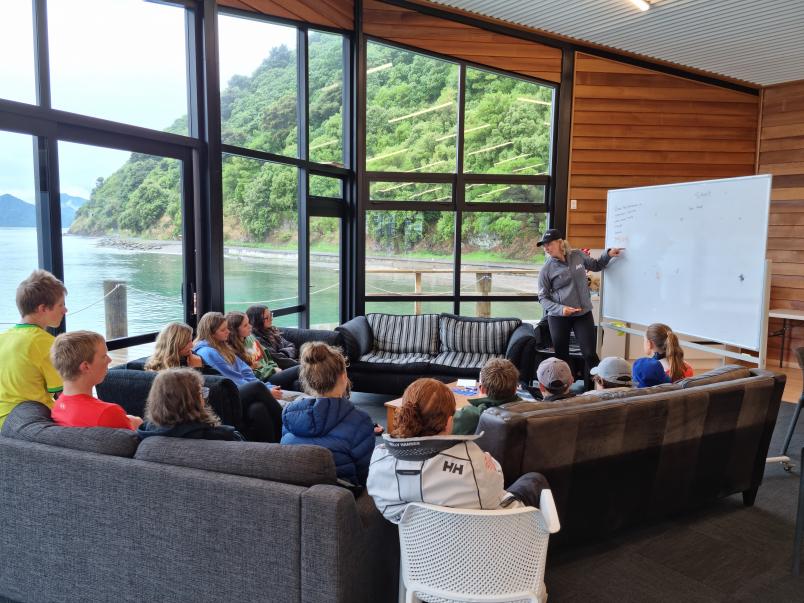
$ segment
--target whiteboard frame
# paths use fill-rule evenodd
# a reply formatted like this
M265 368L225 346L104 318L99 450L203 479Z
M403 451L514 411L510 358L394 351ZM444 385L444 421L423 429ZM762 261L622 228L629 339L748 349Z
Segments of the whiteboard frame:
M764 266L764 274L760 277L765 284L765 290L760 301L761 313L759 318L757 347L749 346L732 341L716 341L716 343L756 352L762 357L764 349L766 357L767 339L767 327L769 307L769 297L770 261L766 259ZM654 188L664 188L668 186L688 186L708 182L734 181L747 179L768 178L768 208L770 208L770 192L772 188L772 174L755 174L748 176L742 176L731 178L722 178L705 181L682 182L669 185L654 185L642 187L631 187L619 189L612 189L608 191L609 195L614 190L618 191L648 190ZM608 319L626 323L631 323L631 319L620 316L605 315L606 305L603 290L603 280L601 276L600 299L600 320L602 324L604 317ZM688 332L677 331L687 336L698 339L714 341L711 336ZM765 251L767 255L767 232L769 225L769 213L765 219Z
M730 345L759 352L757 356L728 350L713 349L709 346L683 340L678 340L681 346L706 352L710 354L723 357L724 362L727 357L758 365L759 369L765 369L767 360L767 348L770 296L770 286L772 262L766 259L764 265L764 286L762 304L762 318L760 322L760 346L758 350L736 346L728 342L714 341L713 343L721 345ZM601 354L603 329L609 329L623 333L644 336L646 331L619 325L608 321L615 320L621 322L628 322L619 318L605 316L601 306L600 318L598 327L597 346L597 354ZM602 300L605 283L604 271L601 275L600 296ZM690 337L709 339L689 333L679 332L680 334Z

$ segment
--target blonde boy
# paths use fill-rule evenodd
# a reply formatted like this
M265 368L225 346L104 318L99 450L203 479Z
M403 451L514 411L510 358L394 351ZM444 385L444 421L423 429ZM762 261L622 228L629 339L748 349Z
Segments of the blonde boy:
M16 293L16 303L21 316L21 322L0 335L0 427L14 407L24 400L35 400L52 407L54 394L62 390L62 381L50 361L49 354L54 338L46 329L59 327L66 313L65 298L67 291L63 283L47 271L37 270L19 284Z
M53 406L52 417L55 422L63 426L74 427L102 427L135 429L143 422L139 418L127 415L122 407L116 404L104 402L92 396L93 387L103 381L111 361L104 338L100 334L89 331L75 331L59 335L55 340L50 353L53 365L61 376L64 382L63 392Z
M484 397L469 400L469 404L456 412L453 419L452 434L467 435L475 433L481 414L488 408L499 406L506 403L520 400L516 393L518 385L519 374L515 365L506 359L495 358L488 361L480 371L479 391Z

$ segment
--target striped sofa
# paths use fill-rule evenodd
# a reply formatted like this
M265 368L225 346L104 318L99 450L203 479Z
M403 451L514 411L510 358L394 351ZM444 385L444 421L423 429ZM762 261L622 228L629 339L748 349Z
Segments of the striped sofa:
M534 369L534 328L517 318L474 318L445 314L397 315L375 313L357 317L337 328L350 363L349 375L355 390L398 395L415 379L424 376L447 380L462 378L477 378L481 368L491 358L506 357L518 367L522 380L530 380Z

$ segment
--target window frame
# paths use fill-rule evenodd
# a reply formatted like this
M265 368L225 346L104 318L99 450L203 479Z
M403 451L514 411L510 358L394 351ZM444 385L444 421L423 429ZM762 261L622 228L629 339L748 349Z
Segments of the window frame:
M473 212L516 213L544 213L549 223L553 223L553 211L557 181L555 174L557 153L559 101L559 84L496 69L469 61L367 35L362 38L362 86L360 93L365 104L366 96L365 60L368 43L375 43L457 64L459 68L458 85L456 168L454 173L401 172L372 171L365 168L366 131L358 142L363 148L363 163L359 178L359 223L363 229L358 241L362 247L358 252L363 264L356 269L356 303L355 314L364 314L366 302L452 301L454 314L460 314L461 303L512 301L538 301L537 293L522 295L470 295L461 293L461 243L463 215ZM547 175L481 174L464 171L464 149L466 102L466 72L468 68L475 69L552 88L549 167L551 172ZM366 212L378 210L395 211L453 211L455 216L453 251L453 289L452 296L420 294L366 295L365 232ZM430 184L452 184L451 200L442 202L384 201L370 198L370 187L373 182L412 182ZM466 184L527 184L545 187L544 203L495 203L466 201ZM365 105L362 118L365 125Z

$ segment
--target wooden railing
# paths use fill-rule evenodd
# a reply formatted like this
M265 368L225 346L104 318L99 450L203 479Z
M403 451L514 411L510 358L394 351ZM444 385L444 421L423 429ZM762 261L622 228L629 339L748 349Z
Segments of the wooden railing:
M477 295L491 295L493 274L522 275L538 275L540 269L510 268L498 268L480 267L462 269L460 273L475 273L475 286ZM452 274L454 270L445 268L366 268L366 274L414 274L414 293L395 293L401 296L423 295L422 284L422 274ZM491 317L491 301L476 301L476 317ZM422 310L421 301L414 301L414 314L421 314ZM388 293L376 294L366 293L366 299L376 295L393 295L394 293ZM536 294L533 292L521 292L523 296Z

